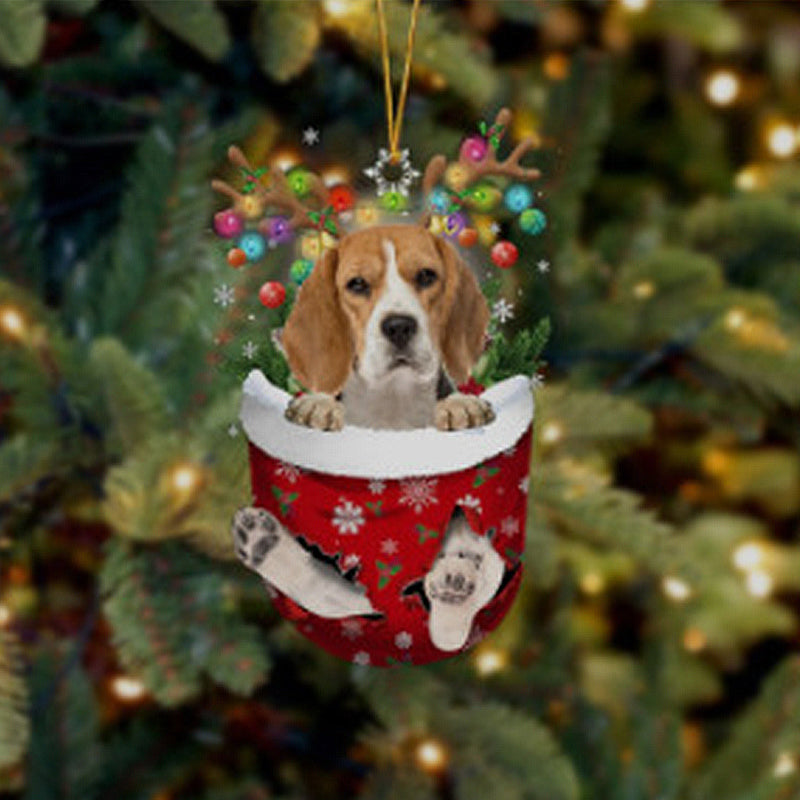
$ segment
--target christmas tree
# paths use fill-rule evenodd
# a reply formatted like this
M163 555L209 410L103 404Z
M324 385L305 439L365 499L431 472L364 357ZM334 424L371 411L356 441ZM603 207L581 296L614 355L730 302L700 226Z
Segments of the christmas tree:
M259 800L263 798L495 798L638 800L765 800L800 796L800 659L797 642L800 583L800 179L800 15L791 3L633 0L544 3L510 0L422 3L403 136L418 166L437 152L456 152L464 134L506 104L515 110L511 141L534 136L546 230L522 241L515 270L481 266L493 281L493 376L532 372L547 316L552 330L535 390L536 408L524 580L510 616L473 651L433 665L378 669L338 660L311 644L273 610L261 581L237 563L230 538L231 515L250 500L246 439L238 423L242 371L254 363L288 386L287 366L267 334L287 313L249 305L247 280L287 280L280 253L268 254L259 276L236 277L210 230L219 203L209 180L226 175L226 147L238 141L254 164L304 164L357 185L385 140L379 28L372 0L257 0L232 4L205 0L0 0L0 795L31 800ZM412 5L386 0L387 33L395 78L400 78Z

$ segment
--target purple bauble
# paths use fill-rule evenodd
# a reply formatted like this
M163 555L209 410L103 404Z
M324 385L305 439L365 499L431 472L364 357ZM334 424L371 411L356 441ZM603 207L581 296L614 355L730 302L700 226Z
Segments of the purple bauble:
M477 135L473 135L466 138L462 143L460 149L460 155L461 159L475 163L482 161L486 157L488 150L488 146L486 140L482 137Z
M293 233L287 218L282 216L276 216L269 219L268 224L268 238L278 244L286 243L292 239Z
M241 217L231 209L229 209L215 213L213 226L217 235L223 238L233 238L242 233L244 227L244 223Z
M463 213L459 212L450 213L445 219L444 230L445 235L451 238L456 238L461 231L466 227L467 219Z

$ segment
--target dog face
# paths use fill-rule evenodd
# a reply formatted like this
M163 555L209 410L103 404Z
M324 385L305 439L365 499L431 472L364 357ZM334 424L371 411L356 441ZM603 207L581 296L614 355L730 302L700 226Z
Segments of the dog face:
M303 286L283 332L283 344L293 373L304 385L314 392L338 393L353 368L368 384L377 384L405 371L422 381L434 379L442 362L453 380L462 383L481 352L489 315L486 303L475 278L450 244L437 238L418 225L374 227L345 236L336 248L326 251Z

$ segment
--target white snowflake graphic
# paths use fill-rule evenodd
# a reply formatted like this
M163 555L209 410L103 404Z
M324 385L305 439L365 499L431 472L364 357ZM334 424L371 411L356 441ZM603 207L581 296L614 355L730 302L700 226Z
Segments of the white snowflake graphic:
M292 484L296 483L302 473L301 469L295 465L283 462L279 462L279 464L275 467L274 474L281 477L285 478L288 482Z
M363 635L363 628L362 623L358 620L349 619L341 621L341 635L352 641Z
M340 498L340 505L336 506L333 511L334 515L332 523L338 530L339 534L357 534L361 526L365 524L363 509L359 506L344 498Z
M389 555L393 555L397 553L399 548L398 542L394 539L389 538L382 541L380 549L382 554Z
M379 480L371 480L368 485L369 491L373 494L379 494L383 493L386 487L386 482Z
M395 645L400 649L405 650L410 648L413 642L413 637L409 632L405 631L400 631L394 638Z
M258 346L249 340L242 346L242 352L245 357L251 360L255 357L255 353L257 352Z
M538 271L542 274L549 272L550 268L550 262L545 259L540 259L536 264Z
M419 514L425 508L434 504L438 504L438 500L436 496L436 486L439 480L434 478L428 479L406 480L401 483L401 496L399 501L401 505L408 505L412 507L415 513Z
M234 303L235 299L235 292L234 288L226 284L221 284L213 289L213 295L214 297L213 302L223 308L226 308Z
M361 559L358 555L354 553L350 553L343 558L342 562L342 566L345 570L349 570L357 567L361 563Z
M492 315L501 325L514 318L514 305L503 298L499 298L492 306Z
M490 231L495 235L499 235L502 229L501 228L500 224L496 222L492 222L490 226Z
M360 651L355 653L353 657L353 663L357 665L364 666L369 665L371 661L369 652L364 651Z
M227 428L228 435L232 438L236 437L238 434L238 428L235 423L233 423Z
M528 477L524 475L520 480L518 484L518 488L522 493L527 495L529 486Z
M500 528L501 535L512 536L519 532L519 521L516 517L508 516L501 521Z
M302 133L302 141L304 145L309 146L316 145L320 140L320 130L311 126L307 126Z
M478 514L482 513L482 507L480 499L470 494L467 494L457 500L456 504L466 508L474 509Z
M395 166L400 176L391 181L385 176L386 169L391 162L391 153L385 148L381 148L376 162L370 167L364 169L364 174L376 183L376 192L379 197L389 192L398 192L404 196L408 196L410 187L422 174L412 166L409 149L403 149L400 153L400 160Z

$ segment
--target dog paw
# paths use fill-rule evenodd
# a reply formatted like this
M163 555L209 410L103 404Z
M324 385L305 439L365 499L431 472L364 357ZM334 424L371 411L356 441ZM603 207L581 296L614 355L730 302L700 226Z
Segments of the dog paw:
M474 593L479 575L480 564L483 558L478 554L470 552L459 552L441 556L426 577L424 584L426 593L430 599L439 601L448 605L461 606L468 602Z
M264 509L252 507L246 507L240 509L235 513L232 526L232 534L237 555L244 564L251 569L258 571L269 553L274 549L280 540L281 526L277 519L269 512Z
M333 431L342 429L344 422L344 409L343 404L329 394L319 393L312 393L293 398L289 403L285 413L286 418L293 422L313 428Z
M435 425L440 430L459 430L484 425L494 420L495 414L490 404L478 396L455 393L437 402L435 413Z

